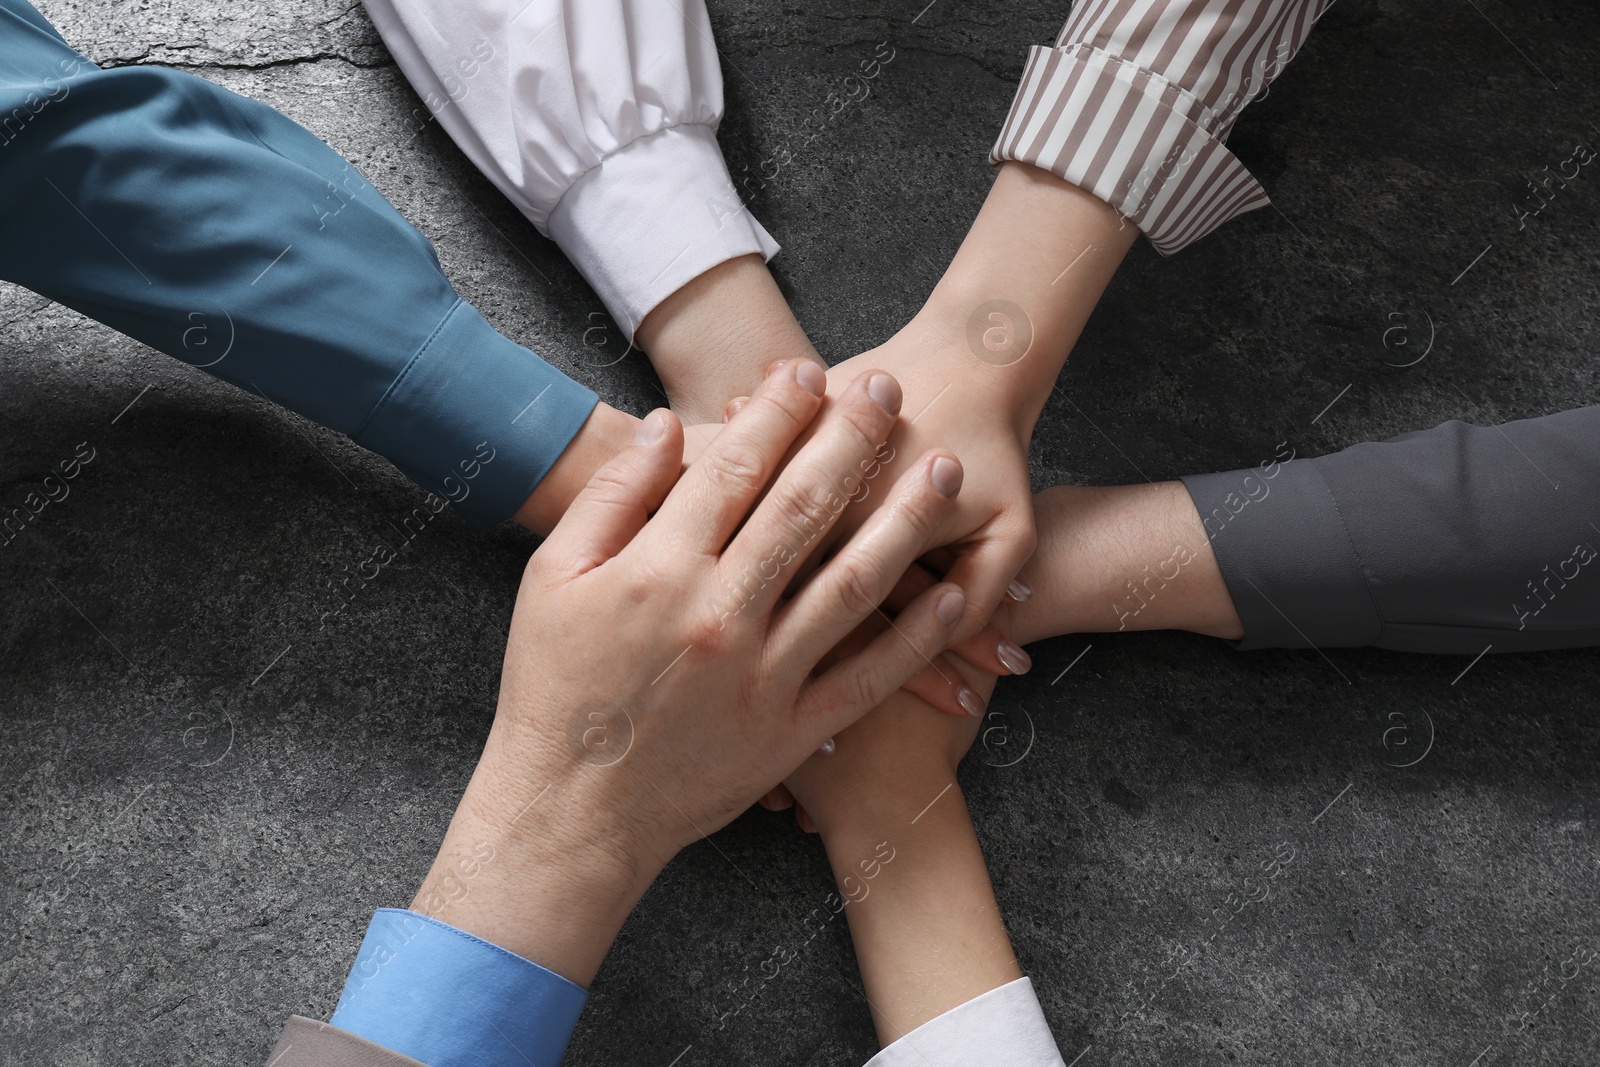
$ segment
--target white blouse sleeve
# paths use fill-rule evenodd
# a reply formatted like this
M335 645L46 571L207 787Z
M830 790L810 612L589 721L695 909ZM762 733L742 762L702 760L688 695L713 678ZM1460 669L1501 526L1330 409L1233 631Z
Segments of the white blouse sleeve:
M631 336L648 311L694 277L730 258L757 252L770 259L779 247L738 199L715 135L724 107L718 55L702 0L364 0L378 31L431 113L461 148L538 229L557 242Z
M1063 1063L1029 979L1024 977L987 992L919 1026L879 1052L865 1067L984 1067L998 1064L1007 1067L1062 1067Z

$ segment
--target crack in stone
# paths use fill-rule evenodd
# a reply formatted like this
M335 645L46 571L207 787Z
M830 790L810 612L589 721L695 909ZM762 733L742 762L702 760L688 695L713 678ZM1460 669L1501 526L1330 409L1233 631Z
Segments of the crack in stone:
M329 19L319 22L317 25L325 27L337 22L341 21L356 11L362 8L361 0L356 2L339 14Z
M44 298L41 303L18 314L0 324L0 331L8 330L11 326L33 317L44 311L53 305L54 301L48 298Z
M149 60L151 51L147 50L137 56L125 57L108 57L97 64L104 69L140 66L159 66L187 70L237 70L254 71L331 61L342 62L357 69L368 70L395 66L394 60L386 55L378 61L365 63L339 52L324 52L303 56L292 56L254 63L231 61L190 62L168 59ZM186 50L201 47L197 45L163 46L170 50Z

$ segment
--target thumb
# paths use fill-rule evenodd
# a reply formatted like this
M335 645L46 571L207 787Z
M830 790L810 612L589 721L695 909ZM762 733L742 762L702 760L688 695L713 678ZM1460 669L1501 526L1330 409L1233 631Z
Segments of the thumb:
M684 431L677 417L666 409L658 409L641 421L632 443L601 466L594 474L539 550L569 574L584 573L617 555L632 540L663 501L680 474Z

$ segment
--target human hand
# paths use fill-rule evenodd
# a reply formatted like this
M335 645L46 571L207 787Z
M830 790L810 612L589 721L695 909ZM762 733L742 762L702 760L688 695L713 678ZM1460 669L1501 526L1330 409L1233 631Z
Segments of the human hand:
M1033 497L1039 544L1018 579L1032 595L1003 605L983 634L956 647L968 662L994 672L987 635L993 630L1007 643L1006 659L1027 655L1020 646L1062 634L1177 629L1233 640L1243 637L1243 629L1205 527L1181 481L1106 487L1055 486ZM905 686L950 715L970 714L971 698L959 696L965 686L948 651ZM914 567L901 584L908 591L931 579Z
M469 892L444 897L434 916L583 983L589 980L633 903L678 849L724 825L851 721L884 699L948 639L966 604L959 588L944 582L927 591L868 647L814 674L817 664L885 598L906 566L927 549L955 503L962 467L949 453L932 452L912 464L885 496L894 502L873 515L792 598L780 597L812 543L828 533L837 512L822 502L889 435L901 394L889 375L869 375L842 393L787 465L778 465L821 407L825 381L820 368L800 362L771 374L680 481L683 429L670 413L654 412L634 443L598 472L527 566L513 617L496 717L482 756L419 898L441 899L433 887L485 843L495 859L479 864Z
M801 829L825 836L858 838L871 828L909 821L955 777L957 767L979 733L982 719L969 716L936 715L929 703L902 689L833 739L831 748L813 755L762 801L770 811L794 806ZM997 679L964 663L952 668L987 698Z
M955 450L974 475L942 538L957 549L960 563L946 575L968 591L968 612L958 632L958 640L977 633L1031 553L1034 544L1027 453L1034 426L1085 323L1138 232L1117 210L1085 190L1036 166L1010 161L1001 166L983 207L946 272L912 321L884 344L833 367L829 380L841 386L869 367L894 373L905 390L906 423L890 442L904 457L914 456L930 442ZM850 529L875 503L848 512L843 529ZM898 460L884 465L891 474L899 472Z
M886 1046L939 1015L1020 977L955 770L978 730L976 720L935 716L926 704L902 690L837 737L833 753L815 755L789 777L802 827L820 830L849 926L867 998L881 1042Z
M905 691L949 714L982 718L987 710L987 698L996 675L1023 675L1033 667L1031 657L1011 635L1009 624L1001 625L1013 606L1029 601L1034 591L1019 577L1012 585L1001 605L980 632L955 644L928 663L902 687ZM933 551L906 571L884 607L897 611L940 580L939 576L952 568L956 557L947 548ZM866 620L840 650L855 648L888 625L886 615ZM972 685L969 675L984 680L982 685ZM964 671L962 663L973 669Z
M890 438L881 477L890 481L910 466L921 451L931 447L950 448L974 475L955 509L937 533L938 543L950 547L954 561L944 576L967 591L967 612L957 632L958 640L976 635L1009 592L1013 599L1026 599L1027 589L1013 580L1034 550L1035 536L1028 464L1032 420L1012 418L1002 400L1003 380L967 349L965 340L918 319L877 348L843 361L829 370L830 392L844 389L854 377L870 370L887 371L903 384L905 415ZM850 531L883 503L884 497L869 490L863 499L845 512L840 531Z
M956 642L941 655L930 657L924 667L905 684L906 690L949 714L980 717L986 712L986 697L968 683L953 665L958 657L982 673L1021 674L1032 668L1029 654L992 625L985 625L977 632ZM908 568L883 606L889 611L900 611L951 571L960 557L945 547L926 554L923 561ZM850 498L859 502L869 500L873 485L883 484L885 464L893 462L899 453L887 445L879 449L850 487ZM857 649L863 643L859 638L876 635L885 629L887 616L880 612L863 623L850 646ZM695 443L710 440L711 426L690 426L686 433L685 466L690 464L689 452ZM1033 594L1029 587L1018 580L1008 585L1007 603L1022 602ZM738 397L728 403L723 412L724 421L740 411L749 398ZM843 527L837 527L823 543L825 551L832 540L843 535ZM819 560L815 557L799 572L803 575Z

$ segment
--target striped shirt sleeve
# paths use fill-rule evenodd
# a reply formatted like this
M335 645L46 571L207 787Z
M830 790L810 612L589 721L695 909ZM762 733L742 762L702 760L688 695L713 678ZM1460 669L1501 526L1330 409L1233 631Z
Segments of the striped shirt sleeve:
M1105 200L1141 228L1161 254L1170 255L1234 217L1270 203L1263 188L1223 144L1242 107L1261 95L1296 53L1331 0L1077 0L1054 47L1032 47L1013 105L990 156L992 163L1013 160L1040 166Z

